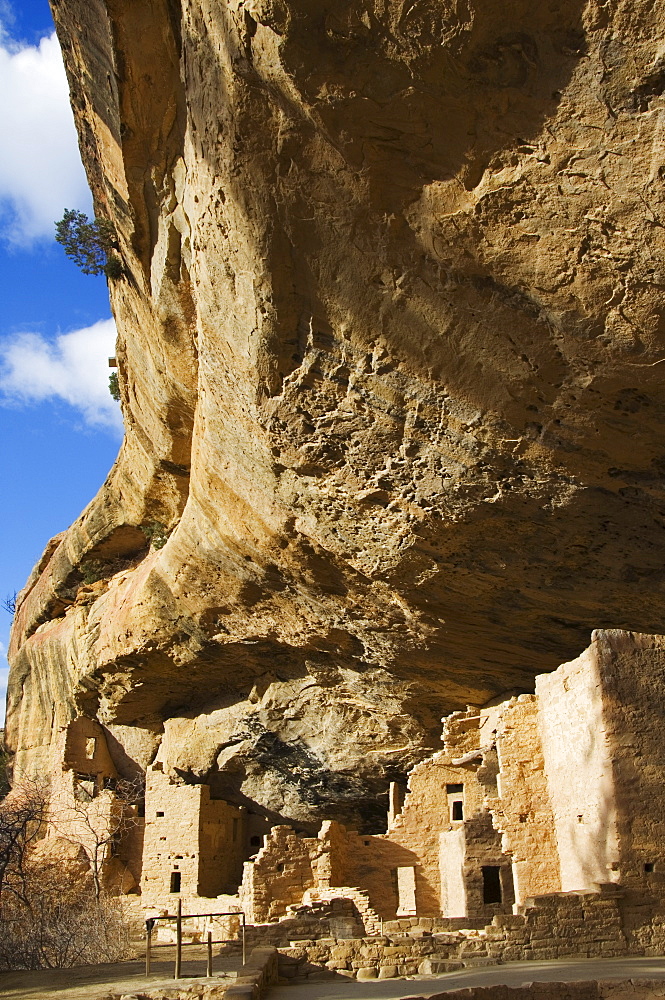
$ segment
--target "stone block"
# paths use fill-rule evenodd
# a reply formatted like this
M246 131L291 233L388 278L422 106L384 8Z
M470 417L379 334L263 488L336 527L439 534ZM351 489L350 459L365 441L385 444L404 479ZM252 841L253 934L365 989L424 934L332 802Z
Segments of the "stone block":
M426 958L418 965L418 975L436 975L447 972L450 963L436 959ZM461 968L461 963L458 964Z
M501 952L501 959L503 963L522 960L523 950L516 947L506 947Z
M397 945L386 946L383 950L386 957L393 956L403 956L412 952L413 948L412 943L397 946Z
M492 925L495 927L508 928L519 928L523 927L525 922L523 916L508 914L496 914L492 920Z
M378 979L389 979L397 977L397 966L393 965L387 965L385 966L381 966L378 971Z
M372 966L365 966L357 969L356 978L360 981L372 980L377 978L377 971L376 967Z
M341 945L337 944L330 948L330 958L337 960L345 960L354 954L354 949L347 945Z
M414 962L410 962L408 963L400 964L398 967L399 975L402 976L417 975L418 964Z

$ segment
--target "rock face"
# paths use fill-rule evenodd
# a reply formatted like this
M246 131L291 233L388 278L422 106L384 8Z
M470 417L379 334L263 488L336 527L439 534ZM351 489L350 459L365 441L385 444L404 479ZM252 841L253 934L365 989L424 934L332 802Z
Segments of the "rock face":
M160 751L170 771L305 825L329 817L371 825L385 809L385 785L437 746L440 714L507 689L530 690L534 676L581 652L594 626L663 632L665 275L665 206L663 4L652 0L334 0L52 0L96 210L116 223L126 274L111 286L126 437L106 484L72 528L52 541L23 591L13 631L7 738L21 768L40 767L55 730L81 711L100 720L117 741L119 755L144 767Z

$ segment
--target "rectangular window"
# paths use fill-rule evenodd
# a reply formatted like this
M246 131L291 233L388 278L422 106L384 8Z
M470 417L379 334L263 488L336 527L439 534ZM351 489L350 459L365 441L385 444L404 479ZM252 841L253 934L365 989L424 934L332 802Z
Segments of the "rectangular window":
M97 795L96 775L80 774L75 775L74 788L74 795L77 800L83 802L88 802Z
M164 811L157 811L156 813L156 817L161 818L159 817L164 817Z
M173 871L171 874L170 883L170 893L179 893L181 889L181 872L177 871Z
M454 821L459 821L463 820L463 804L462 800L454 800L452 803L451 819Z
M447 784L446 787L447 794L458 794L463 792L463 784L459 783L460 784Z
M502 893L499 866L482 866L483 888L483 904L493 904L502 902Z

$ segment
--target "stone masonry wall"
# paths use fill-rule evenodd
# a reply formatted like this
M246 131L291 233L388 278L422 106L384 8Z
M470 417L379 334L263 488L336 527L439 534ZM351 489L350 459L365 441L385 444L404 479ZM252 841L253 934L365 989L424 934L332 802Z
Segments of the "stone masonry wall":
M569 893L552 895L528 901L522 913L515 915L502 914L494 917L491 924L482 929L435 930L440 921L420 917L417 930L410 923L408 935L393 933L343 941L325 938L317 940L293 940L289 948L281 948L280 974L289 977L316 975L324 969L358 979L387 978L406 975L439 973L463 967L521 960L546 960L571 956L609 957L627 954L627 941L622 929L621 900L614 895Z
M191 901L197 896L214 897L235 890L241 874L246 836L246 813L242 808L221 800L211 799L208 785L188 785L176 781L154 766L146 772L145 826L143 852L142 892L150 906L173 907L176 897ZM179 875L177 887L173 881L173 877Z
M343 880L340 884L361 887L368 895L372 907L383 919L394 919L397 913L399 902L396 873L398 868L407 868L412 867L416 869L417 889L422 890L423 881L418 876L420 859L413 851L385 836L362 836L350 830L347 834L344 854L345 860Z
M201 785L174 785L162 771L148 769L146 776L146 805L143 866L141 889L147 905L163 902L173 907L179 894L184 898L197 895L198 885L198 837L201 794ZM180 873L180 892L176 894L170 891L171 876L176 871Z
M513 877L516 902L521 903L526 897L556 892L561 888L559 863L553 816L549 798L538 721L538 703L534 695L522 695L509 701L496 718L496 741L499 771L495 796L489 795L488 802L495 826L502 834L503 851L512 856Z
M483 812L465 822L464 827L465 850L463 871L466 890L466 912L469 917L483 917L489 921L496 913L512 913L512 905L515 901L512 871L509 857L502 853L500 836L492 825L492 819L489 813ZM484 869L488 866L498 870L499 884L501 898L492 902L485 900L485 884Z
M121 801L114 791L118 773L108 751L104 729L97 721L79 716L57 734L52 746L50 775L48 840L53 845L57 842L64 857L83 849L91 869L111 891L129 892L135 890L140 867L140 853L142 841L142 820L138 817L136 806Z
M553 827L558 845L562 890L592 888L594 884L620 880L618 872L618 847L616 821L616 805L610 748L608 743L604 715L604 695L593 645L577 659L561 666L552 674L539 676L536 681L539 726L544 754L548 792L554 818Z
M663 776L665 772L665 740L663 736L663 720L665 716L665 637L599 630L594 632L588 654L594 657L603 692L603 720L611 758L612 778L616 802L619 869L616 880L648 898L652 894L663 896L665 888L665 811L663 807Z
M117 771L109 752L105 733L102 727L97 721L84 717L78 717L65 728L56 742L56 752L60 758L62 768L91 774L117 777Z
M316 875L318 858L327 853L319 838L300 838L289 826L275 826L264 839L264 845L259 851L254 861L245 862L243 879L239 892L240 899L249 919L254 923L274 920L286 913L287 907L301 902L305 891L317 887Z
M416 876L416 898L418 913L423 916L440 916L442 909L442 899L446 893L441 884L442 870L440 855L442 848L441 834L461 827L463 822L479 814L483 808L483 788L476 775L479 759L468 765L453 766L452 762L479 747L478 714L474 709L464 713L455 713L444 721L444 750L414 768L409 777L408 792L402 810L385 836L386 840L409 852L415 860ZM464 820L454 820L451 806L454 799L462 799ZM449 789L459 785L463 786L463 792L449 793Z

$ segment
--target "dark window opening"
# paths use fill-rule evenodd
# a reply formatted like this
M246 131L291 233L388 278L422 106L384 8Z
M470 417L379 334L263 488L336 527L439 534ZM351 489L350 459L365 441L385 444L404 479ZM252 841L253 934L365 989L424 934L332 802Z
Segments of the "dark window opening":
M483 904L493 904L502 902L502 893L499 866L482 866L483 888Z
M455 800L452 804L452 821L459 821L463 820L463 802L460 800Z
M76 775L74 787L74 795L77 800L83 802L88 802L97 795L96 775L80 774Z
M463 784L446 784L446 790L448 794L457 794L463 792Z
M652 862L648 862L644 864L644 872L646 873L650 873L654 871L655 867L654 863Z
M181 873L178 871L174 871L171 873L170 884L170 893L179 893L181 889Z
M370 843L372 843L368 840L363 840L364 846L370 846Z
M259 847L261 844L261 838L258 836L252 836L250 840L250 846L255 847Z
M164 817L164 811L157 811L156 813L156 817Z
M521 823L525 823L527 822L528 814L522 812L519 816L519 822Z
M238 830L238 819L234 817L232 827L232 838L234 842L237 840Z
M277 872L281 872L280 873L284 871L284 864L282 863L278 863L276 866L276 867Z

